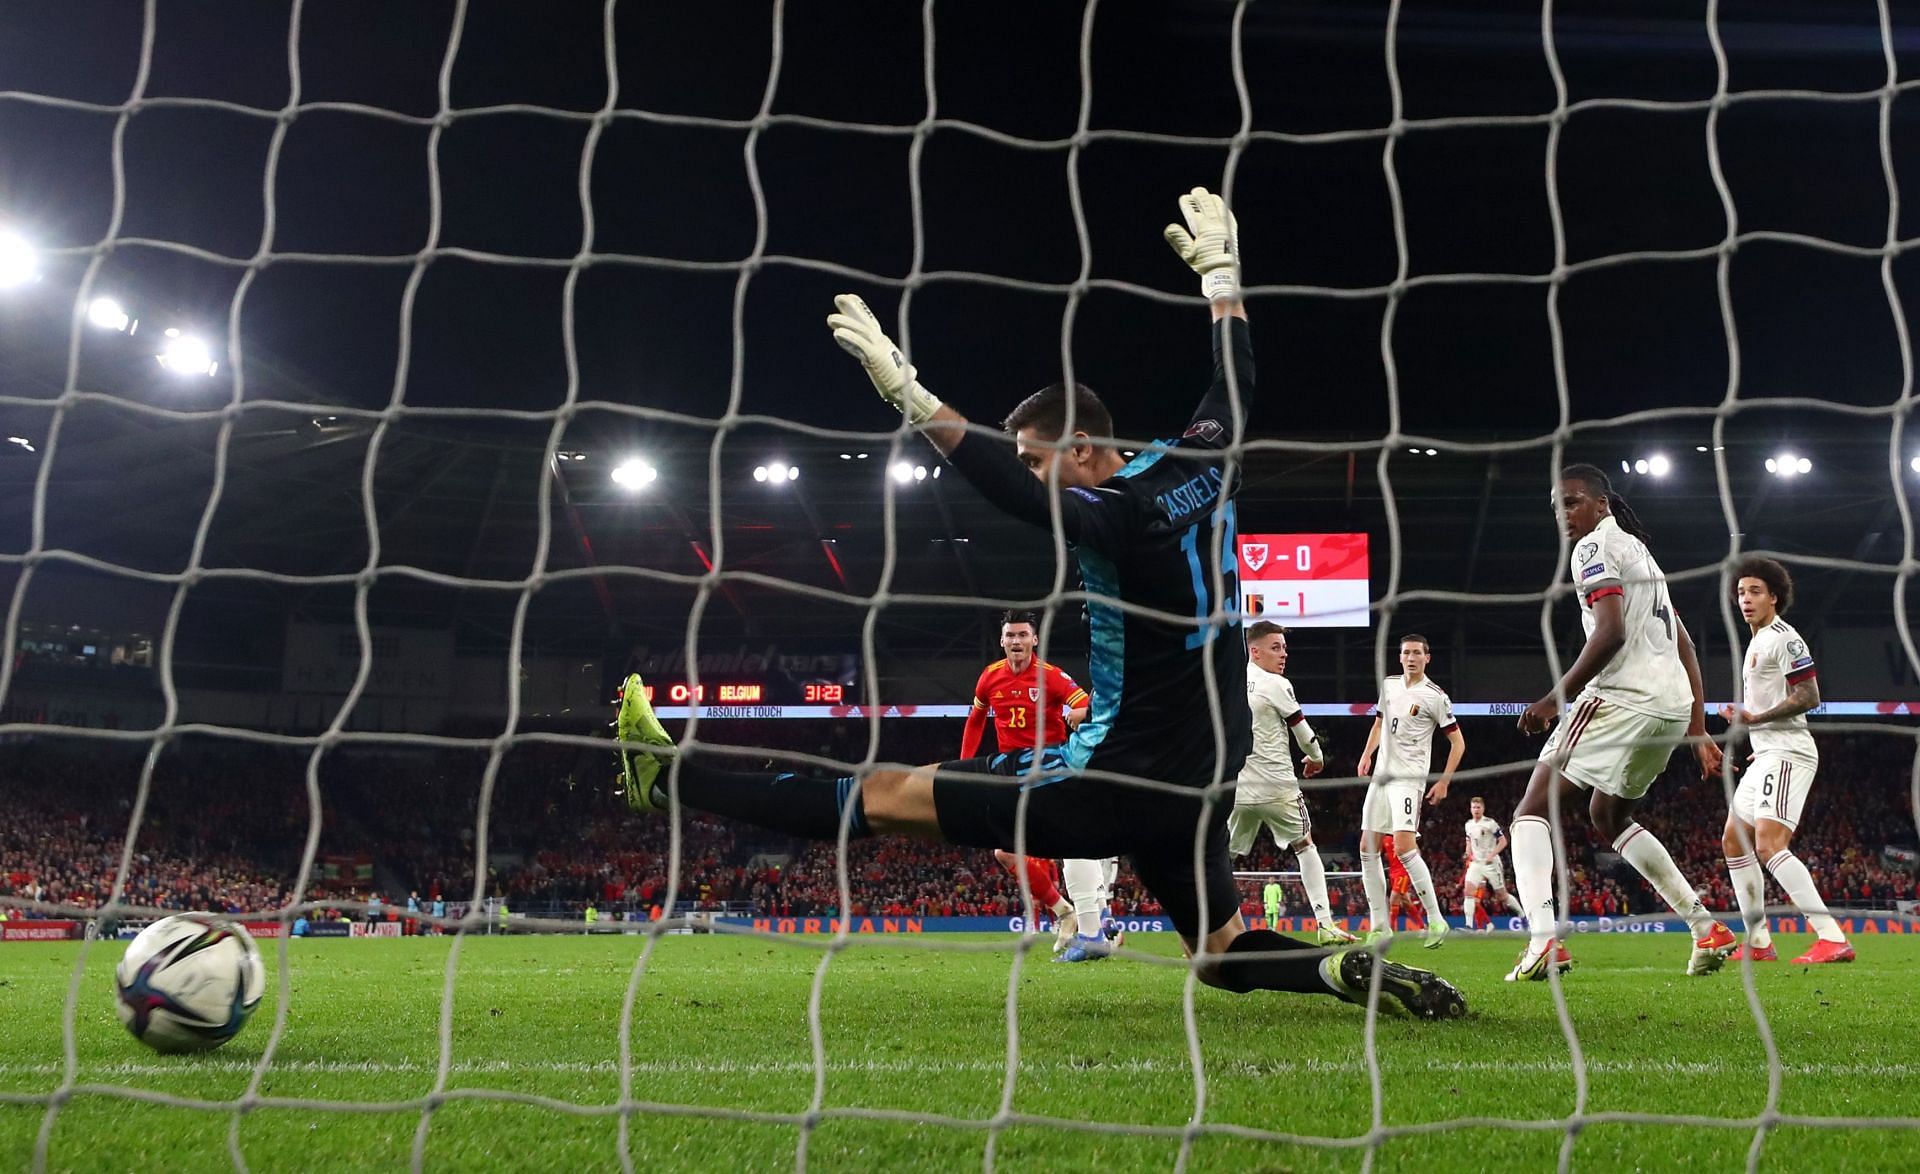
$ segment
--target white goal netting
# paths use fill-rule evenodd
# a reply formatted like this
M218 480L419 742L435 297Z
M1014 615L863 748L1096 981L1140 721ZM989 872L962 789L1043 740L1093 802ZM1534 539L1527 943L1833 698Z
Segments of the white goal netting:
M1504 22L1489 33L1508 60L1526 59L1536 99L1522 109L1477 109L1487 94L1512 95L1420 61L1427 102L1444 114L1410 108L1405 26L1420 16L1395 3L1338 18L1338 40L1364 43L1380 72L1352 80L1355 88L1378 88L1362 103L1323 103L1291 87L1271 61L1287 60L1290 22L1334 20L1285 6L1215 3L1178 6L1158 17L1159 60L1119 60L1142 44L1142 16L1091 0L1069 16L1008 10L998 21L1048 25L1036 35L1078 68L1056 107L1015 113L1004 126L942 107L943 81L997 67L990 40L958 5L927 0L904 33L891 13L884 39L849 15L776 2L760 18L740 16L725 36L755 50L672 46L716 73L754 68L757 106L742 114L687 113L699 103L644 109L631 95L658 92L634 78L619 47L628 22L648 23L649 9L606 0L596 30L570 46L589 75L601 78L597 100L580 109L530 101L463 105L456 99L470 27L493 8L456 0L434 48L437 76L430 110L313 97L305 79L358 36L378 37L376 10L349 16L294 0L284 16L283 85L265 85L280 101L184 96L157 88L185 67L165 60L175 7L151 1L114 19L138 25L137 65L126 93L106 100L0 83L0 115L106 119L112 123L110 166L94 179L109 194L106 228L91 239L42 249L44 263L72 263L64 378L44 389L0 383L0 409L33 457L33 475L11 507L25 544L0 551L0 568L12 579L1 648L0 708L18 683L25 610L37 578L74 567L156 586L171 600L153 643L161 717L152 725L114 730L48 720L0 719L0 738L85 737L148 748L104 909L7 896L5 906L39 915L111 918L162 913L128 887L142 853L143 815L168 746L203 738L299 753L304 761L304 844L286 903L269 912L290 926L297 916L334 908L360 908L337 898L313 900L329 809L322 788L323 761L345 750L464 751L482 765L475 823L457 848L473 864L471 891L449 895L469 913L436 919L455 931L438 983L437 1062L426 1094L378 1105L277 1091L291 1006L300 997L286 937L269 949L278 952L272 1020L254 1026L245 1089L227 1100L179 1096L135 1084L91 1080L76 1045L76 1019L100 999L93 941L82 944L60 1012L64 1050L47 1091L0 1093L9 1110L42 1112L32 1159L35 1170L63 1166L56 1126L76 1097L116 1097L229 1117L228 1156L236 1170L250 1168L242 1127L250 1113L279 1108L322 1114L417 1113L412 1150L416 1170L431 1160L436 1116L463 1102L509 1102L557 1114L619 1119L622 1169L636 1166L630 1124L639 1117L684 1119L690 1132L717 1118L794 1129L804 1169L816 1131L826 1122L862 1120L982 1134L988 1169L1006 1131L1028 1125L1178 1140L1183 1168L1200 1140L1214 1135L1362 1154L1369 1169L1387 1142L1457 1128L1557 1133L1562 1169L1571 1167L1581 1133L1599 1125L1706 1127L1752 1131L1748 1168L1758 1168L1769 1133L1783 1127L1920 1130L1920 1117L1809 1115L1787 1111L1781 1093L1783 1060L1750 967L1739 976L1767 1061L1767 1098L1760 1112L1735 1118L1688 1112L1591 1110L1577 990L1557 979L1550 984L1575 1092L1547 1117L1450 1117L1442 1108L1409 1125L1386 1110L1373 1005L1356 1046L1372 1085L1371 1126L1362 1132L1326 1137L1307 1122L1226 1120L1212 1109L1196 982L1189 971L1181 1006L1191 1068L1191 1115L1183 1126L1118 1120L1101 1106L1088 1117L1015 1109L1022 1058L1022 972L1035 946L916 939L910 949L1010 955L1005 999L1005 1069L998 1110L978 1117L829 1103L833 967L851 949L864 946L842 918L836 934L811 938L764 934L781 948L818 951L805 1017L814 1093L805 1109L790 1114L658 1100L635 1075L650 969L667 936L689 922L670 913L686 893L677 820L661 905L637 946L618 1024L619 1099L591 1104L465 1082L456 1047L463 1017L483 1013L459 998L463 945L488 927L495 785L516 748L550 746L606 749L605 740L532 726L521 688L525 631L541 593L603 578L657 589L680 610L687 664L698 666L702 620L735 586L771 587L843 608L859 646L866 698L916 701L888 696L876 621L886 610L930 605L1014 607L1036 601L976 591L903 588L897 577L902 480L877 479L886 540L876 588L838 589L770 578L763 565L731 555L721 466L726 447L745 431L772 427L798 438L866 446L888 461L935 463L906 429L887 430L885 417L847 366L839 384L808 393L847 404L845 419L862 428L784 419L750 390L754 323L769 320L756 299L776 298L783 344L828 348L821 291L859 289L933 386L980 421L1007 407L991 391L965 391L928 360L930 334L970 330L982 341L1002 328L981 318L998 304L1057 339L1059 366L1049 376L1085 368L1083 323L1116 302L1200 315L1184 274L1158 250L1158 218L1125 241L1094 230L1115 200L1165 218L1186 187L1220 190L1239 213L1257 352L1266 396L1286 396L1297 347L1317 356L1298 381L1316 393L1283 414L1237 411L1247 431L1230 450L1235 462L1273 454L1370 462L1383 507L1387 570L1371 639L1370 683L1350 690L1356 698L1388 671L1406 614L1496 607L1536 617L1545 657L1523 684L1531 690L1566 668L1565 546L1533 558L1539 570L1527 580L1423 582L1407 570L1407 550L1426 541L1422 494L1399 488L1412 477L1429 489L1435 477L1420 462L1445 455L1507 462L1502 493L1535 501L1542 515L1555 470L1601 447L1610 455L1650 429L1684 425L1711 471L1726 542L1660 552L1676 583L1716 584L1725 648L1702 667L1714 681L1737 680L1745 633L1724 589L1737 556L1756 553L1752 505L1737 491L1731 439L1756 411L1873 431L1887 540L1853 550L1776 552L1795 568L1844 574L1884 590L1883 626L1919 673L1908 583L1917 570L1907 422L1914 407L1913 357L1899 266L1912 238L1902 235L1898 112L1915 82L1901 78L1898 37L1888 2L1860 6L1843 40L1875 30L1876 73L1858 86L1738 85L1719 3L1686 20L1650 13L1643 22L1541 6L1524 49ZM350 685L317 733L277 733L183 717L175 652L196 588L214 581L339 592L351 599ZM375 511L381 484L415 474L392 467L390 439L412 421L476 421L544 429L545 461L522 474L537 525L527 570L518 576L422 563L392 549L394 520ZM234 436L250 419L342 420L367 431L359 469L363 557L355 568L326 574L212 564L204 556L233 482L266 475L230 460ZM569 456L580 420L609 418L641 435L652 429L697 437L713 525L683 536L707 563L704 573L663 570L642 560L554 569L554 544L570 541L563 479L546 471ZM512 597L505 631L505 722L496 729L425 734L355 727L356 708L387 663L376 650L375 596L395 582ZM109 407L148 428L193 430L209 466L182 473L172 496L188 495L193 533L184 559L161 565L65 544L49 524L64 434L79 414ZM216 268L236 275L208 362L222 391L218 402L143 400L99 388L82 357L111 266L132 253ZM423 136L424 242L386 252L301 251L280 240L283 165L302 137L334 117ZM345 403L340 395L280 396L288 381L265 378L249 342L263 327L254 306L258 285L287 270L380 269L398 282L397 361L380 396ZM1883 362L1844 391L1774 380L1752 395L1754 330L1740 267L1803 256L1872 268ZM129 175L128 141L141 123L181 112L220 112L264 135L258 233L246 249L211 248L204 241L140 235L136 201L167 199L160 185L135 191ZM558 394L518 403L419 390L416 338L440 326L422 319L421 292L449 265L479 287L495 271L539 271L555 280L552 298L529 310L488 300L475 317L558 313L548 383ZM583 352L578 308L588 281L609 271L642 271L686 282L685 302L666 301L631 330L692 330L685 318L718 313L726 321L713 340L726 353L729 377L704 389L697 412L603 390ZM1819 188L1765 193L1766 219L1752 225L1741 216L1751 198L1731 179L1723 150L1727 121L1750 110L1780 111L1781 135L1819 136L1801 111L1836 111L1874 123L1840 140L1871 153L1883 231L1870 241L1779 212ZM448 240L452 197L485 203L488 178L463 168L467 192L449 192L448 139L504 120L552 123L578 140L564 169L506 186L567 187L578 235L554 251L522 255ZM1602 297L1632 303L1640 282L1703 280L1712 286L1718 322L1639 323L1651 331L1694 331L1705 325L1722 340L1722 365L1677 372L1659 406L1617 411L1604 391L1582 381L1582 355L1609 344L1566 327L1567 302L1608 277ZM876 254L784 252L778 242L810 238L783 222L779 196L762 175L769 136L806 133L813 141L878 141L899 146L905 171L830 182L835 194L858 194L911 225L904 267L846 260ZM929 177L932 144L993 147L1012 187L1047 170L1064 189L1066 214L1006 225L1014 236L1052 232L1072 259L1067 273L969 269L928 229L933 204L952 200L956 174L978 166L944 161L940 177ZM1645 118L1651 137L1683 127L1699 173L1693 192L1673 200L1709 201L1715 229L1700 237L1653 246L1583 232L1580 211L1606 199L1631 199L1634 132L1580 143L1571 138L1610 119ZM1462 347L1538 365L1537 402L1513 405L1515 428L1456 430L1435 406L1446 395L1429 367L1456 377L1423 335L1412 353L1399 331L1412 299L1447 298ZM910 95L906 117L825 116L786 103L795 25L831 19L830 37L876 36L872 51L842 61L847 89L873 85L890 111ZM1572 29L1586 52L1609 38L1648 39L1648 54L1690 59L1648 83L1651 96L1584 92L1595 83L1571 80L1561 42ZM1306 194L1318 153L1352 161L1379 181L1378 220L1362 239L1315 241L1309 223L1342 195ZM730 199L751 214L724 260L708 249L629 249L624 242L645 239L629 221ZM1379 386L1380 408L1343 415L1346 370L1314 352L1310 334L1335 318L1377 314L1367 386ZM596 162L610 137L635 127L662 132L655 179L672 194L625 201L596 187ZM866 743L848 762L767 740L766 752L819 768L870 769L880 762L882 716L865 709ZM1066 632L1083 599L1062 537L1042 637ZM1466 144L1468 164L1436 182L1430 157L1416 193L1404 181L1410 155ZM723 193L705 189L699 168L682 166L673 144L737 163ZM871 208L843 207L813 238L860 235ZM1915 731L1892 721L1831 723L1820 728L1913 741ZM845 832L837 850L837 907L848 909L859 880L849 869ZM1380 113L1351 125L1287 129L1370 105ZM1374 277L1347 278L1365 267L1339 264L1349 250L1386 261ZM1107 110L1152 111L1151 125L1108 122ZM1920 758L1915 758L1907 816L1920 816ZM1461 784L1513 767L1472 765ZM527 921L526 929L571 930L575 921ZM703 740L698 710L683 728L689 741ZM1566 181L1569 153L1578 150L1580 185ZM809 219L822 209L817 195L798 200ZM955 288L973 296L939 303L932 295ZM1022 100L1047 93L1045 85L1015 87ZM1673 234L1692 222L1685 215L1657 227ZM312 485L281 485L283 495L320 492ZM1561 852L1560 891L1575 887ZM1766 355L1795 344L1761 339ZM856 62L885 83L851 75ZM1290 315L1307 315L1308 327L1289 326Z

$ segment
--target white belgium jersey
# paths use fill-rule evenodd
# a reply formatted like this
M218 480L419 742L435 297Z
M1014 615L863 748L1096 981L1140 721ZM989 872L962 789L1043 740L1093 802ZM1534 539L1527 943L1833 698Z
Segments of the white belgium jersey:
M1473 861L1482 863L1496 860L1498 856L1496 849L1501 836L1501 826L1490 818L1482 817L1478 819L1469 819L1464 825L1467 844Z
M1790 687L1815 676L1815 663L1805 642L1791 625L1778 619L1753 635L1744 663L1743 676L1744 707L1751 713L1761 713L1785 701ZM1817 763L1818 755L1805 713L1752 728L1750 739L1754 754L1785 754L1808 763Z
M1573 583L1580 597L1583 630L1590 637L1594 630L1593 602L1611 593L1624 595L1625 644L1587 686L1583 692L1645 715L1686 719L1691 713L1692 691L1678 652L1678 619L1670 602L1664 574L1644 543L1622 530L1610 515L1574 545L1571 561Z
M1376 712L1381 722L1380 744L1372 778L1376 784L1423 785L1432 770L1432 750L1434 733L1449 734L1457 725L1448 695L1429 677L1410 687L1401 675L1384 679Z
M1268 672L1250 663L1247 670L1247 697L1251 712L1253 744L1241 770L1236 787L1236 804L1265 803L1297 791L1299 786L1289 744L1289 734L1309 752L1309 758L1318 757L1314 736L1289 681L1280 674Z

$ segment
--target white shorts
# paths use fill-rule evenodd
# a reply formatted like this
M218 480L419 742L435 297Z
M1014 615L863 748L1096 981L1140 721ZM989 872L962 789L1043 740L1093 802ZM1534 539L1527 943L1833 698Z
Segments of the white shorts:
M1628 799L1639 799L1666 767L1685 734L1687 722L1684 718L1656 717L1634 711L1590 695L1579 698L1567 716L1559 722L1538 758L1551 763L1577 786Z
M1732 810L1737 818L1750 826L1762 819L1774 821L1790 829L1797 829L1818 765L1805 760L1778 754L1761 754L1750 763L1735 790Z
M1108 903L1117 874L1118 858L1102 859L1065 859L1061 861L1060 890L1076 908L1104 906Z
M1483 883L1498 891L1506 889L1503 867L1498 858L1487 861L1475 861L1468 864L1465 870L1464 886L1467 893L1471 894Z
M1421 783L1370 783L1364 801L1361 827L1363 831L1385 834L1403 831L1414 832L1418 831L1424 788Z
M1269 827L1278 847L1288 847L1306 838L1311 832L1311 821L1302 793L1295 791L1271 800L1248 803L1236 803L1229 817L1230 855L1241 856L1249 852L1261 826Z

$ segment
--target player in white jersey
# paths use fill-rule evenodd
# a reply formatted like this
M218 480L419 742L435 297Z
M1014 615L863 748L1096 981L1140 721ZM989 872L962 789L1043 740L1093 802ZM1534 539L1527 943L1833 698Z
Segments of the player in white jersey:
M1476 796L1470 800L1470 818L1464 825L1467 860L1464 878L1464 919L1467 929L1473 929L1477 904L1476 893L1482 884L1489 886L1498 900L1516 913L1523 912L1519 902L1506 887L1501 855L1508 845L1508 840L1497 821L1487 818L1484 797Z
M1277 845L1293 850L1299 863L1301 880L1318 925L1318 939L1324 945L1352 942L1355 937L1334 923L1329 906L1324 866L1311 835L1311 821L1289 749L1289 733L1305 755L1301 773L1309 779L1323 771L1325 762L1318 740L1283 673L1288 660L1286 628L1270 621L1260 621L1248 628L1249 669L1246 687L1252 722L1252 747L1236 780L1235 802L1229 821L1230 853L1238 858L1250 851L1262 825L1269 829Z
M1814 661L1802 636L1779 615L1792 605L1793 583L1787 568L1775 560L1750 556L1736 567L1735 599L1753 634L1743 666L1743 703L1722 708L1721 715L1750 738L1752 758L1734 793L1722 844L1748 938L1734 958L1777 962L1765 911L1764 865L1819 937L1794 964L1853 962L1855 953L1826 906L1805 863L1794 856L1790 846L1818 767L1818 753L1804 715L1821 703Z
M1450 930L1416 839L1423 799L1437 803L1444 799L1465 751L1465 740L1454 717L1449 696L1425 674L1431 659L1430 644L1423 635L1411 634L1401 637L1399 655L1403 675L1384 679L1372 729L1358 764L1358 773L1371 778L1363 807L1361 843L1362 877L1375 932L1392 932L1386 872L1381 856L1382 837L1392 835L1395 851L1426 911L1425 947L1434 948L1443 943ZM1435 731L1449 739L1447 764L1437 781L1427 787Z
M1683 739L1692 741L1704 778L1718 773L1723 755L1706 734L1701 678L1692 641L1671 605L1664 574L1648 550L1646 530L1600 469L1580 463L1563 468L1553 507L1572 545L1571 573L1587 641L1554 690L1531 705L1519 718L1520 730L1539 733L1553 723L1564 695L1572 707L1550 736L1509 826L1520 898L1532 939L1506 980L1544 979L1555 954L1557 927L1553 887L1553 839L1548 820L1550 791L1557 788L1564 808L1576 789L1591 791L1588 807L1592 824L1688 924L1695 941L1686 972L1693 976L1717 971L1738 942L1729 928L1714 919L1656 837L1632 819L1634 810Z

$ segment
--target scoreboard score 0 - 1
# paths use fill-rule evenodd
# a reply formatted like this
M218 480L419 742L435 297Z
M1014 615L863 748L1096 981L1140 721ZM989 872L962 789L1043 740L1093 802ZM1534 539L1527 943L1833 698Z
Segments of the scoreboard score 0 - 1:
M798 698L794 696L794 684L783 680L771 684L763 681L702 681L697 686L683 680L660 685L646 684L643 691L650 702L665 705L748 705L801 703L805 704L838 705L845 703L847 690L845 685L827 682L806 682L798 685Z
M1267 619L1293 627L1367 627L1371 625L1368 535L1364 533L1270 533L1239 535L1238 555L1243 623Z

